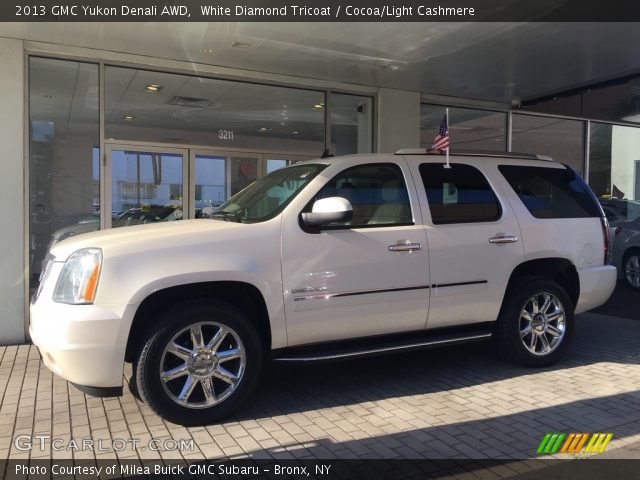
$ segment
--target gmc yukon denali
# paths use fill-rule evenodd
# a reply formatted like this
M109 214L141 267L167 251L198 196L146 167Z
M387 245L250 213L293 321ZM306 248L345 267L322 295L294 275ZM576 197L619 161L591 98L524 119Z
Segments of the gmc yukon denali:
M442 156L404 149L395 154L356 155L301 162L266 175L228 200L207 219L141 225L74 236L53 246L31 306L30 334L48 368L90 394L106 396L122 394L124 362L132 362L134 389L160 416L184 425L207 424L226 416L250 395L266 361L301 362L341 359L493 338L497 350L512 360L533 367L548 366L565 355L575 328L574 315L604 304L614 288L617 270L609 264L608 224L592 191L572 169L545 157L523 154L456 153L446 166Z

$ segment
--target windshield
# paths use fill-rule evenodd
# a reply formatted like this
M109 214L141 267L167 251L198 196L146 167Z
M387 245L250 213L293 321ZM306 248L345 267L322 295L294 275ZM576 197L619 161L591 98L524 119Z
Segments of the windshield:
M267 220L274 217L319 173L324 169L327 165L315 164L301 164L277 170L258 180L235 195L214 211L209 217L213 218L246 223L254 223Z

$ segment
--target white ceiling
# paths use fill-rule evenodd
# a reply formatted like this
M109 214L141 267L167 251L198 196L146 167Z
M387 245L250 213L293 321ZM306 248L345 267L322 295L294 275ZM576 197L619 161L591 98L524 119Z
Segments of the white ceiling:
M517 97L525 100L640 71L640 23L279 23L256 23L0 23L0 36L84 47L258 71L367 85L413 90L428 93L503 102L508 102ZM248 50L232 48L235 41L254 45Z

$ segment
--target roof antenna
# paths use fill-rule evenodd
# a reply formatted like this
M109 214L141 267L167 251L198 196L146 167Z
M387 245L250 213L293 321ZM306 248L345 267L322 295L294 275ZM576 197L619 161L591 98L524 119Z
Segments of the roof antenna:
M335 156L329 152L329 149L325 149L322 154L320 158L323 159L333 157Z

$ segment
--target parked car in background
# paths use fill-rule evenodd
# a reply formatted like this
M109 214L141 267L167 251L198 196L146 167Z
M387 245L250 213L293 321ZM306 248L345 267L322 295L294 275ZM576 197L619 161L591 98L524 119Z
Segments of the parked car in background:
M620 199L601 199L600 201L611 228L613 244L612 262L618 269L618 277L626 280L627 284L634 289L640 289L640 201Z

